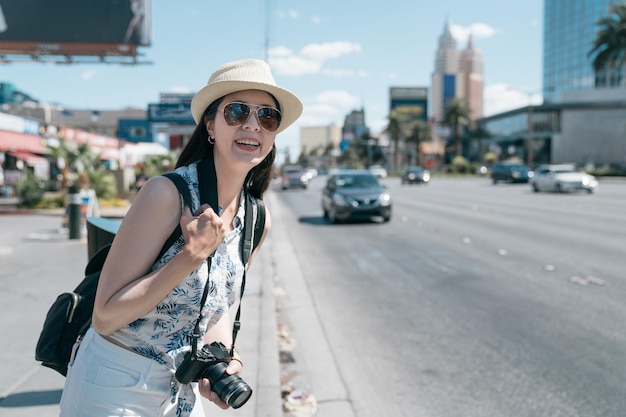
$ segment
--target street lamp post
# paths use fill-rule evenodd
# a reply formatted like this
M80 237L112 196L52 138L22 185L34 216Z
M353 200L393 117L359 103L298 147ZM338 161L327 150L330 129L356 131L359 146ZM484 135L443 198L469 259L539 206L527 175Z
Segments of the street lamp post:
M527 163L528 167L532 168L533 156L533 123L532 125L533 107L531 101L531 95L532 94L528 93L528 98L529 98L528 102L527 121L527 138L526 143L527 159Z

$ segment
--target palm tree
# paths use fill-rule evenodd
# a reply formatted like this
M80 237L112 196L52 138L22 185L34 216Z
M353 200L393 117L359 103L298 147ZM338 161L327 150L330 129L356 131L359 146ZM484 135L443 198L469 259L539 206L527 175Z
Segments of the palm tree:
M323 163L326 168L327 168L333 165L333 153L335 148L333 143L332 142L327 144L326 145L323 150L322 157L323 155Z
M470 160L479 160L480 156L482 141L492 137L492 135L484 126L480 125L479 126L475 126L467 132L470 142L470 147L473 153L474 159L470 154Z
M399 148L399 144L400 140L403 135L402 128L402 122L397 112L392 110L389 115L389 120L388 125L385 131L388 133L391 139L394 144L393 156L394 170L397 169L398 163Z
M415 155L418 161L419 159L420 149L420 145L422 142L431 141L430 127L428 123L422 120L417 120L414 124L410 135L406 139L407 143L412 144L416 152L415 153L411 152L411 156ZM416 164L416 160L412 160L412 164Z
M456 156L462 156L461 131L463 126L468 127L473 126L473 121L471 117L471 111L465 100L458 98L454 98L447 104L443 122L449 127L454 129L454 139L456 154Z
M601 77L596 76L596 85L611 85L608 79L609 74L613 73L618 75L617 84L621 84L622 72L626 63L626 4L622 3L612 6L607 17L600 19L596 23L600 28L597 34L592 48L588 55L592 58L593 67L596 72L604 75Z
M69 146L65 140L60 140L58 146L52 146L48 145L49 154L49 158L55 162L55 164L60 165L61 171L61 190L66 190L72 181L72 176L74 172L82 173L83 172L91 173L100 169L100 161L97 155L93 153L89 145L85 143L74 146ZM83 176L82 180L85 187L89 186L88 182L84 183L85 179L89 176Z
M57 166L61 169L60 176L60 189L64 190L68 187L70 180L70 165L68 161L70 152L65 141L60 139L58 146L54 146L48 145L48 157L54 162L55 166Z

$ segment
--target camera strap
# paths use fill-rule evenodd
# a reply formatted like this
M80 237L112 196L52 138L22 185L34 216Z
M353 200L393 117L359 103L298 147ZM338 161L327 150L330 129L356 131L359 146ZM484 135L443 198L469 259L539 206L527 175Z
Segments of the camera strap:
M259 199L256 200L257 204L256 222L253 221L254 208L250 198L245 192L245 201L246 207L243 234L243 238L241 242L241 256L244 267L238 309L233 323L232 342L229 356L234 357L235 347L235 342L239 331L241 327L240 319L241 311L241 306L245 289L247 267L249 258L254 247L257 246L263 233L265 225L265 209L264 202Z
M233 357L235 346L235 341L241 326L240 320L241 310L241 305L245 289L247 264L252 251L259 243L265 227L265 209L264 202L260 199L256 199L257 205L256 221L255 223L254 208L250 197L246 190L244 193L245 203L245 213L243 233L243 238L241 241L241 259L244 266L239 303L233 326L232 343L230 351L231 358ZM217 186L217 178L214 165L213 154L207 158L202 159L197 165L200 196L200 204L207 203L213 208L218 207ZM196 322L192 336L192 354L196 355L197 349L197 342L200 337L200 323L203 318L202 309L206 301L208 294L210 279L210 274L212 255L207 260L207 281L204 287L203 293L200 304L199 316Z
M217 178L214 162L213 155L201 160L197 165L197 175L199 187L200 201L200 205L206 203L218 213ZM206 301L208 294L210 279L211 262L213 253L207 259L207 280L203 292L199 308L199 316L196 322L192 336L192 353L195 355L197 351L197 342L200 337L200 323L203 318L202 309Z

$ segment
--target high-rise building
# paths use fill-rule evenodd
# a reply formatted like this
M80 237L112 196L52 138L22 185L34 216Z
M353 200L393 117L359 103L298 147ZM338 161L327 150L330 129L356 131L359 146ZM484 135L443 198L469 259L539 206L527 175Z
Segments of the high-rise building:
M365 136L369 137L369 129L365 123L365 111L363 108L360 110L354 110L345 117L342 132L342 139L340 147L342 151L353 142L361 140Z
M459 77L461 80L462 91L461 96L465 98L471 111L472 118L476 119L483 116L483 65L482 56L478 50L474 48L472 37L470 34L467 48L461 52L460 59L460 72Z
M472 38L470 37L466 49L461 51L457 50L457 43L450 30L450 23L447 19L442 36L439 37L438 47L435 58L435 67L431 79L431 115L437 122L443 119L448 102L454 98L463 98L471 110L472 118L476 119L483 116L483 63L481 53L474 47Z
M476 155L483 154L487 151L495 152L502 158L519 157L532 167L545 163L574 163L591 170L600 167L616 167L626 171L626 142L624 138L624 121L626 117L626 90L623 79L624 68L618 68L606 73L594 73L593 57L589 55L600 27L597 23L600 19L608 17L612 5L621 4L620 0L544 0L543 81L544 104L532 105L483 118L478 121L478 127L488 133Z
M599 19L606 17L611 6L621 2L617 0L578 0L574 1L552 0L544 0L543 93L546 102L562 102L562 93L572 91L593 89L596 85L596 76L589 53L592 48L599 27L596 23ZM609 78L608 86L613 84Z

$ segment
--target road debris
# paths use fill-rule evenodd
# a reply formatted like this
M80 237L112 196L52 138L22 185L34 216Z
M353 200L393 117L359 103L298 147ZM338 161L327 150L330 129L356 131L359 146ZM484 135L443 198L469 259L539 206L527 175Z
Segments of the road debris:
M571 276L569 281L572 283L584 286L586 286L590 284L594 285L603 286L605 285L605 280L602 279L594 276L589 275L585 277L575 276Z
M317 411L317 401L313 395L301 389L295 389L285 394L283 404L283 410L287 413L286 416L293 417L309 417L314 415Z

